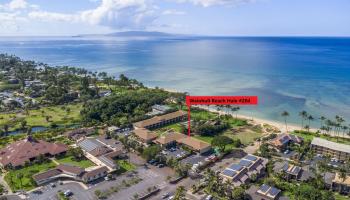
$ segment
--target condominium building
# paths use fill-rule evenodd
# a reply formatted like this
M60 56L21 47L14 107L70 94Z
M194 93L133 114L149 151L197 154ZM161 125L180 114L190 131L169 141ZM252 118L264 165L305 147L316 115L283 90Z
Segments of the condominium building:
M174 112L159 116L156 116L152 118L137 122L133 124L135 128L135 129L142 128L150 129L157 128L173 123L175 123L186 119L187 115L186 112L179 110L181 111L178 111Z
M348 145L338 143L315 137L312 141L311 146L311 147L317 154L328 155L332 157L332 158L336 158L340 160L346 160L350 158L350 146Z

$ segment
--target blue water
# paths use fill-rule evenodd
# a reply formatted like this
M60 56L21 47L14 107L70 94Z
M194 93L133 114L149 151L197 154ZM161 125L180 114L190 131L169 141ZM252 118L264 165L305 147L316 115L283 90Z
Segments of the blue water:
M201 38L146 39L110 39L103 38L95 39L73 38L0 38L0 53L6 53L15 54L25 59L31 59L55 65L71 65L99 71L106 71L117 76L122 73L142 81L149 86L156 86L189 92L193 95L258 95L260 99L259 105L254 107L244 107L239 113L270 119L283 121L279 114L284 110L289 111L291 115L288 121L300 124L300 120L297 113L302 110L306 110L316 118L322 115L333 119L335 115L342 115L350 124L350 38L206 38ZM315 120L314 125L320 124Z

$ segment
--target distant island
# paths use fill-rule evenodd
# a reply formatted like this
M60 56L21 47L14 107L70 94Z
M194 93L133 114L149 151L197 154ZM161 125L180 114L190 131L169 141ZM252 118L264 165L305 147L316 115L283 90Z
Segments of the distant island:
M170 37L189 36L191 35L178 34L174 34L161 32L155 31L126 31L122 32L117 32L105 34L83 34L75 36L72 37Z

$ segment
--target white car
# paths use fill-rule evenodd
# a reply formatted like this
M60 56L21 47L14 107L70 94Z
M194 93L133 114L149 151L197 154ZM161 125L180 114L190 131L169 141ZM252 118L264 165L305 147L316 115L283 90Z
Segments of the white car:
M213 196L212 198L212 195L208 195L205 200L212 200Z
M67 197L71 196L72 195L74 194L69 190L68 190L64 192L64 196Z

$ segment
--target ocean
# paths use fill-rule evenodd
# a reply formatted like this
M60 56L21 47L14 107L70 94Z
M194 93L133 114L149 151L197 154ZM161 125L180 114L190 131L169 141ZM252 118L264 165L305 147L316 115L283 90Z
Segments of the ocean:
M350 38L313 37L191 37L157 38L123 38L39 37L29 38L0 38L0 53L14 54L24 59L28 59L47 63L53 66L66 65L85 68L94 71L105 71L116 76L122 73L139 80L148 86L157 86L174 90L188 92L192 95L259 95L259 105L250 107L246 106L241 108L239 114L280 121L284 121L280 114L284 110L289 112L288 122L298 124L301 120L298 114L301 110L306 110L316 119L321 116L333 119L335 115L343 116L350 125ZM318 127L321 122L314 120L313 126Z

